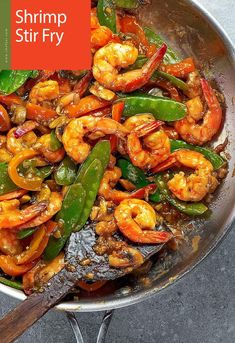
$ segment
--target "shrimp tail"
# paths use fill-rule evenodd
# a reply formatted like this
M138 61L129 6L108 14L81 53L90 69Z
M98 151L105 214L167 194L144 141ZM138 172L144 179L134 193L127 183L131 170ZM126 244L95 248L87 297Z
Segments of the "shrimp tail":
M136 74L138 75L136 79L132 80L125 85L122 90L124 92L128 93L136 90L144 86L149 80L154 72L158 67L162 61L167 50L167 45L164 43L148 61L142 68L140 73Z

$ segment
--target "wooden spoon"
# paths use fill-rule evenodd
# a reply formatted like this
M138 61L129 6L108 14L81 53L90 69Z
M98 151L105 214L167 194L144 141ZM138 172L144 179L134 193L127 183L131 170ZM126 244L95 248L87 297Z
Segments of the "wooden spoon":
M45 287L43 292L33 294L20 304L11 312L4 317L0 322L0 327L1 337L4 337L4 343L8 343L12 342L22 334L49 310L53 307L71 291L75 287L78 280L87 280L87 274L92 275L92 281L105 280L112 280L120 277L131 271L127 269L120 269L110 268L107 255L98 256L93 249L94 245L98 242L94 229L94 225L90 224L82 230L71 235L65 250L65 255L66 265L59 273L55 275ZM146 245L130 244L128 241L128 244L141 252L145 260L148 259L162 248L164 244ZM83 266L78 262L85 259L89 258L93 262L87 266ZM124 239L119 233L115 236L119 241Z

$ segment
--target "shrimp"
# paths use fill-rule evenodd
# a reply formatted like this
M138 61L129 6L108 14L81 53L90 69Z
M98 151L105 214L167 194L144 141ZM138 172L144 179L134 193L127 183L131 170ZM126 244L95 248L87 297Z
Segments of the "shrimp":
M96 50L97 49L102 47L106 45L110 42L113 37L113 33L112 32L108 27L104 26L100 26L99 28L93 29L91 31L91 48Z
M155 120L154 116L151 114L147 114L147 113L145 114L141 114L132 116L127 119L123 124L123 126L127 128L130 132L137 128L139 126L141 126L145 124L154 122Z
M175 128L176 130L186 142L194 144L201 145L211 140L218 131L221 125L222 117L222 110L218 100L213 90L209 84L205 79L201 79L201 84L204 96L206 100L209 109L203 117L203 106L201 102L199 97L195 97L187 102L188 111L188 115L184 119L180 120L175 123ZM196 123L202 119L202 124Z
M172 237L172 233L156 231L154 229L157 223L157 217L155 212L153 208L146 202L142 200L136 199L128 199L122 201L116 208L114 214L119 229L125 237L134 242L139 243L151 244L167 242Z
M25 208L21 210L19 209L20 203L20 201L16 199L12 200L9 200L0 202L0 230L3 229L11 229L16 228L20 225L27 225L24 227L28 228L27 223L31 220L33 219L46 209L47 205L46 201L39 202L35 204Z
M200 153L194 151L181 149L175 152L170 156L170 166L166 160L165 162L167 167L175 165L182 165L187 168L191 168L197 171L193 174L186 176L184 172L179 173L174 175L172 179L168 181L168 186L171 192L179 199L185 201L189 201L196 202L202 200L208 193L212 193L218 185L218 180L212 175L213 167L211 163Z
M51 163L55 163L59 162L64 158L65 154L64 148L62 147L56 150L52 150L51 147L51 135L49 134L45 134L38 139L37 143L38 144L33 147L36 149L45 157L45 159Z
M161 122L150 122L149 124L145 125L134 130L128 135L127 142L127 147L128 153L133 164L138 167L144 169L149 169L153 168L160 163L167 159L170 155L170 141L168 135L162 130L152 133L143 138L143 144L149 149L143 149L142 143L140 137L144 135L161 124Z
M30 148L35 144L37 140L37 135L33 132L34 131L25 133L23 136L17 138L16 136L16 132L17 128L14 128L10 130L7 135L7 140L6 147L7 145L7 150L14 155L15 155L24 150Z
M126 192L114 189L113 188L120 179L122 174L121 169L117 167L115 167L111 170L109 170L105 171L103 178L101 182L98 194L103 197L104 197L105 200L110 200L116 203L118 203L125 199L136 198L144 198L151 191L155 189L155 185L150 185L146 187L144 187L131 193Z
M84 136L90 134L89 137L91 139L97 139L106 135L114 134L123 139L129 132L123 125L109 118L102 118L90 116L85 116L75 119L71 120L65 129L62 137L62 141L66 152L74 161L78 163L82 163L87 157L91 149L90 144L84 142Z
M101 48L95 53L93 67L93 76L100 84L106 88L114 91L131 92L145 85L149 80L155 70L160 64L168 47L164 43L162 46L148 61L141 69L139 69L123 73L119 73L120 68L126 68L131 65L134 64L138 56L138 49L132 45L128 44L110 43L109 44Z
M35 219L35 217L31 220L27 222L27 224L22 223L22 225L18 226L17 229L20 230L27 228L30 228L38 226L46 222L53 217L56 213L60 211L62 204L62 195L56 192L52 192L49 199L49 202L46 209L45 207L43 212L42 210L40 214Z
M29 98L31 102L35 104L39 102L42 102L46 100L52 100L58 97L60 92L59 85L57 81L52 80L48 80L43 82L38 82L32 89L29 95Z
M17 237L17 233L12 230L10 232L9 229L1 229L0 232L0 252L7 255L13 256L19 254L23 251L23 247L20 240Z

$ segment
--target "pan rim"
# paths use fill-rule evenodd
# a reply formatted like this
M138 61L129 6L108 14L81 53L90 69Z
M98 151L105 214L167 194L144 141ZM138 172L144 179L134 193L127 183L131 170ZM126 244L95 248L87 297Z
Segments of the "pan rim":
M235 196L234 199L234 203L230 214L223 226L224 229L221 232L211 244L208 250L203 253L192 263L183 268L180 273L172 282L166 281L159 286L155 286L150 289L141 291L136 294L113 300L88 301L78 301L62 302L55 307L55 309L61 311L84 312L91 312L102 311L129 306L146 300L160 292L165 292L168 287L173 285L183 277L193 270L200 263L220 245L235 223ZM213 28L221 38L227 49L229 58L235 70L235 47L232 41L226 32L220 24L209 11L195 0L188 0L189 5L198 12L211 24ZM23 292L4 285L0 283L0 292L14 298L22 301L27 298Z

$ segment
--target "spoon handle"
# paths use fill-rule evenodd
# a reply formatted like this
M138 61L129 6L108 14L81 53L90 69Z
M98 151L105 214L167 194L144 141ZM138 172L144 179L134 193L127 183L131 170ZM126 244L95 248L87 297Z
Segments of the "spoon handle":
M7 314L4 318L0 320L0 327L1 337L4 337L4 343L10 343L12 342L21 335L38 320L51 308L59 302L74 286L74 282L67 280L64 277L67 272L63 270L52 279L51 280L49 286L45 288L44 292L40 293L35 293L31 295L24 301L17 306L14 310ZM64 279L67 282L63 282Z

